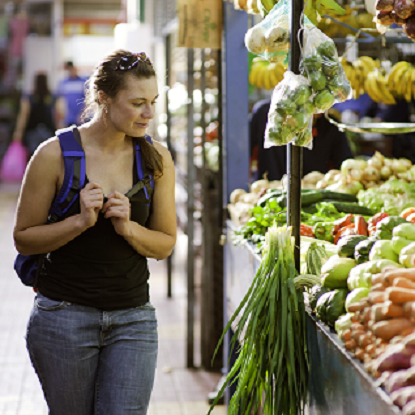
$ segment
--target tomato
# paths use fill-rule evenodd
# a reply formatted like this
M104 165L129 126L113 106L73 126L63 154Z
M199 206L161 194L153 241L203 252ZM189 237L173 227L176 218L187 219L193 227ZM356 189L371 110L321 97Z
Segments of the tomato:
M411 207L406 209L400 214L400 217L402 217L406 219L411 215L415 213L415 207Z

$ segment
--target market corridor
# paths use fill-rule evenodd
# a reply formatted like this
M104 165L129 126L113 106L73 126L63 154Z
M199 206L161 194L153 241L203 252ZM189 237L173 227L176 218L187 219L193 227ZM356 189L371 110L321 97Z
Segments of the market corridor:
M159 325L159 356L155 384L150 404L148 415L203 415L207 413L208 407L206 399L208 393L213 390L221 375L198 370L185 370L186 330L186 297L185 270L186 238L180 235L175 251L173 283L173 299L166 299L166 274L164 262L150 261L151 280L150 289L151 301L156 306ZM32 305L34 295L32 290L22 285L13 271L13 261L16 254L12 239L13 218L17 199L18 186L0 184L0 400L0 415L47 415L47 410L39 384L26 352L24 337L27 321ZM219 406L213 411L213 415L224 415L226 412L223 406ZM194 361L199 361L197 354Z

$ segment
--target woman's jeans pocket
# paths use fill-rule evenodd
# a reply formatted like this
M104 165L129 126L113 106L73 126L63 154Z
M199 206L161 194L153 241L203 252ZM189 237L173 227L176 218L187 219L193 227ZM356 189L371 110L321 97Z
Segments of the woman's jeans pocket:
M64 301L54 300L44 296L42 294L38 293L35 299L35 304L37 308L43 311L54 311L62 309L67 306L72 304L71 303Z

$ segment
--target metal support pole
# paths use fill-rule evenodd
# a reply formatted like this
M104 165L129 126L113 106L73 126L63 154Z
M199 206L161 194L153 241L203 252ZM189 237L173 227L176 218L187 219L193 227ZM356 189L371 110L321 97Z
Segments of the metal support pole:
M167 35L165 39L165 46L166 80L166 112L167 118L166 122L167 128L167 138L166 136L167 147L171 153L174 161L175 159L174 152L173 152L171 140L171 114L169 106L169 98L168 96L171 85L171 78L170 74L171 66L171 35ZM173 251L171 255L167 258L167 297L170 298L172 297L172 263Z
M249 138L248 71L248 52L244 44L244 37L248 27L248 14L242 10L235 10L233 4L226 1L223 5L223 30L221 70L222 74L221 85L223 138L221 149L223 173L222 178L223 187L222 192L223 213L225 218L230 194L233 190L238 188L247 189L249 182ZM226 286L227 274L226 256L224 262L224 326L228 323ZM224 344L224 376L228 371L227 365L229 350L229 344L227 335ZM232 394L228 387L225 393L225 403L229 403Z
M287 163L288 187L287 224L293 227L293 235L295 238L295 247L294 251L295 265L298 271L300 271L300 236L301 214L301 189L302 167L302 159L303 151L302 147L298 147L288 143L287 150ZM290 70L299 75L299 66L301 55L300 46L297 39L297 34L300 28L300 20L304 5L302 0L291 0L292 8L291 31L291 55Z
M187 120L187 233L188 239L187 262L187 286L188 294L187 317L187 368L194 368L194 309L195 305L194 290L194 185L195 179L194 156L194 107L193 102L194 80L194 50L189 48L187 53L188 63L188 86L187 90L188 94Z

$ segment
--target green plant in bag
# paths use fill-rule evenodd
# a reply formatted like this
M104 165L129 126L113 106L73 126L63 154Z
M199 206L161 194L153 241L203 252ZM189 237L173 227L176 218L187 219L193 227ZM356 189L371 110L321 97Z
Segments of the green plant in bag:
M325 87L327 82L326 78L322 72L320 71L316 71L314 72L310 72L309 77L311 85L313 89L313 90L318 91L323 90Z
M332 107L335 101L334 97L328 90L324 90L319 92L318 92L314 98L314 103L317 108L322 111L325 111Z

